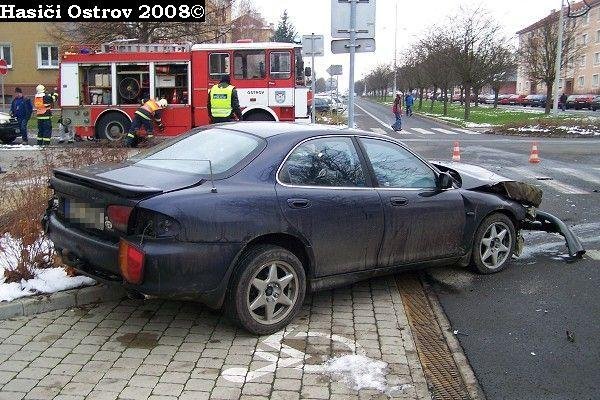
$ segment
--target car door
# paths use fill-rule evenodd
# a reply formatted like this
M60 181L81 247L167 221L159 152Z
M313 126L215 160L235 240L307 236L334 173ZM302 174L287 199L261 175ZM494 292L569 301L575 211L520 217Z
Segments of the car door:
M376 190L381 197L385 216L385 229L383 241L379 256L378 263L383 266L394 266L455 256L464 253L461 248L465 221L465 213L463 199L458 190L437 190L437 175L429 165L399 144L382 139L368 138L362 137L359 141L375 177Z
M383 235L383 211L380 196L370 184L354 140L349 136L340 136L336 135L309 139L296 146L290 153L278 171L276 190L279 204L284 216L292 227L310 243L315 258L314 273L316 277L357 271L372 267L376 264L378 251Z

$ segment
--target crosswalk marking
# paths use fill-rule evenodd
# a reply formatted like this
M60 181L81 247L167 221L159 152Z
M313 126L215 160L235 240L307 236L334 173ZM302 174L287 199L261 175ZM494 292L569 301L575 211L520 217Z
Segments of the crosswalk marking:
M508 169L512 171L517 174L536 181L537 183L545 185L561 193L568 194L588 194L588 192L584 190L578 188L556 180L548 180L540 181L536 179L540 175L526 169L517 167L509 167Z
M372 130L373 132L378 134L385 135L387 134L387 132L381 128L371 128L371 132Z
M465 129L457 128L453 128L454 130L471 135L481 135L481 132L474 131Z
M436 133L426 130L427 129L417 128L410 128L413 130L419 133L426 135L433 135Z
M434 130L438 132L444 133L450 135L457 135L460 133L456 132L441 128L431 128Z
M600 176L591 175L585 172L569 168L559 167L555 167L551 169L567 174L574 177L591 183L600 184Z

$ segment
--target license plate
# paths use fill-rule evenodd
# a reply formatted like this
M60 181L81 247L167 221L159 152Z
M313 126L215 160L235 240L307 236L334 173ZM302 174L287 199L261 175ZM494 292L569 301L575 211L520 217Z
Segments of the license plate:
M65 199L64 206L64 214L67 219L72 222L93 229L104 230L104 207L95 207L87 203L75 201L69 199Z

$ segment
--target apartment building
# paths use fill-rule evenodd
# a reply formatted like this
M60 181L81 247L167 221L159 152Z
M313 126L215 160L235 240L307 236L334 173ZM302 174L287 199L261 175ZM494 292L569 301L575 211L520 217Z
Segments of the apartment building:
M59 46L51 39L50 30L53 24L36 22L2 22L0 26L0 59L4 59L8 65L8 73L4 75L5 93L5 100L10 103L15 87L21 87L25 95L34 96L35 88L38 84L43 84L50 89L57 86L58 82L59 54Z
M569 94L577 94L600 93L600 0L586 0L591 7L587 14L577 18L569 18L566 23L575 25L575 39L581 49L576 59L568 60L566 68L561 69L559 85L559 92ZM517 94L528 94L545 93L546 89L543 83L532 81L528 75L526 66L522 64L518 67L517 80ZM553 11L550 15L518 32L519 38L519 46L522 47L526 41L526 36L536 29L550 18L558 23L559 11ZM571 6L573 10L581 9L584 5L582 1Z

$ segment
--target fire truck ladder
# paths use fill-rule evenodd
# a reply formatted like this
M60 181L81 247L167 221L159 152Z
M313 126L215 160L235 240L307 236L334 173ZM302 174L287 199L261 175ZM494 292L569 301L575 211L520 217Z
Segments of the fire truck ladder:
M102 44L102 52L109 53L113 52L121 53L128 52L126 53L135 52L155 52L159 53L176 52L186 52L191 50L191 44L181 44L165 43L149 44L129 43L129 41L118 41L116 42L111 42Z

